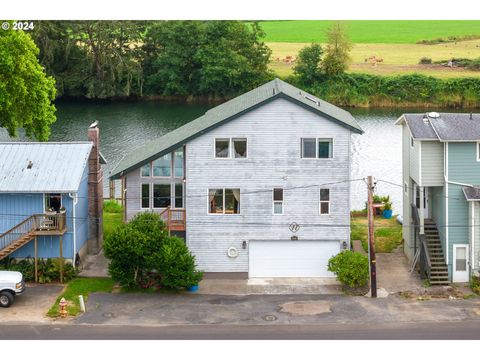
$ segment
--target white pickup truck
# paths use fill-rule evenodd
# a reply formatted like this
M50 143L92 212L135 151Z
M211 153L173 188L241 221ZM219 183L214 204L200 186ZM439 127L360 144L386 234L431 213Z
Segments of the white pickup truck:
M22 273L15 271L0 271L0 307L9 307L14 302L15 296L20 294L25 291L25 284Z

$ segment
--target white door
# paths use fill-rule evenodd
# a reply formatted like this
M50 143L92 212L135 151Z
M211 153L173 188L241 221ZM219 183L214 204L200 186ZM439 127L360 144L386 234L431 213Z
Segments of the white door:
M249 278L268 277L332 277L335 275L327 270L328 260L340 251L340 243L337 241L249 241Z
M453 244L453 267L452 282L469 282L469 275L468 252L468 245L463 245Z

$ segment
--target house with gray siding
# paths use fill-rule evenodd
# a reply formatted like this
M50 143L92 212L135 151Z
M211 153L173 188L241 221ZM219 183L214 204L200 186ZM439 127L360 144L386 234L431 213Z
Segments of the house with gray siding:
M195 256L199 269L208 273L234 275L240 277L332 277L327 270L328 259L342 250L350 247L350 182L351 136L363 132L350 113L317 98L280 80L276 79L210 110L200 117L125 156L112 173L111 180L121 179L126 222L141 211L157 212L164 218L171 233L183 236L190 250Z
M93 125L88 130L89 141L81 142L8 142L0 143L0 260L8 257L16 259L35 258L62 258L74 263L88 252L98 252L101 246L102 236L103 181L101 164L105 162L99 151L99 132L97 127Z
M402 126L403 182L403 233L405 254L412 261L420 261L432 284L442 284L450 282L468 282L472 274L478 274L480 259L480 194L478 190L480 183L480 114L440 113L431 112L423 114L403 114L395 124Z

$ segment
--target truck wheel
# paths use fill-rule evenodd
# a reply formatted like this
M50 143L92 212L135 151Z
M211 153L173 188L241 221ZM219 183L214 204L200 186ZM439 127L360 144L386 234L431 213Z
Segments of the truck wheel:
M0 293L0 307L4 307L6 308L12 305L14 301L14 297L10 292L6 291Z

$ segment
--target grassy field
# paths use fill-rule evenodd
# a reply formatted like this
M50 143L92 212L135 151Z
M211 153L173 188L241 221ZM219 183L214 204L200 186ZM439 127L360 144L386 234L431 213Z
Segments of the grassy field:
M451 20L447 21L435 20L424 21L420 20L352 20L343 22L352 41L356 43L413 44L421 40L429 40L441 37L468 35L480 35L480 21L471 21ZM325 30L331 25L332 21L321 20L315 21L265 21L260 23L266 34L265 42L325 42Z
M434 61L446 60L454 57L475 58L480 57L480 40L473 40L454 43L447 43L435 45L405 44L372 43L368 44L364 43L355 44L351 52L352 62L348 71L382 75L388 75L418 73L441 78L464 77L480 77L480 71L470 71L459 68L451 68L439 65L418 65L420 58L429 57ZM284 62L287 56L296 58L299 50L311 43L289 42L270 42L266 44L272 49L270 68L282 77L292 74L292 64ZM372 56L383 59L383 62L374 65L369 61L364 61Z
M105 239L108 235L110 233L119 225L122 223L122 213L111 213L104 211L103 214L103 227L104 237Z
M375 235L375 248L376 252L391 252L402 243L402 225L396 221L396 217L389 219L385 219L381 217L375 217L374 223ZM353 217L351 220L351 240L361 240L363 248L367 251L368 228L367 217Z

